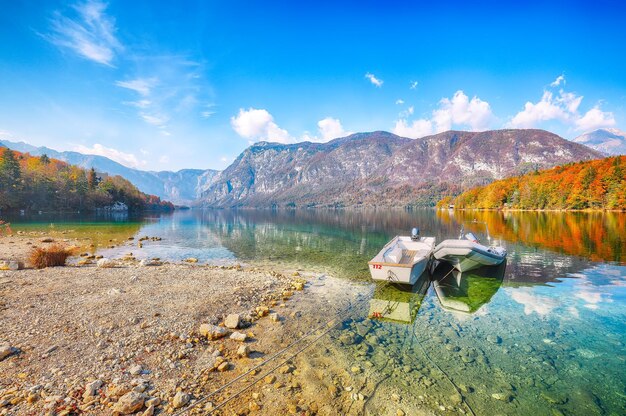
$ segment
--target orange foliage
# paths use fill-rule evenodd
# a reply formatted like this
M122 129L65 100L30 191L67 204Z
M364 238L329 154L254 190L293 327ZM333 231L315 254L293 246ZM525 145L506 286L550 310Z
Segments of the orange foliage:
M461 194L454 199L455 208L501 209L499 208L525 209L554 209L558 210L579 209L603 209L626 210L626 155L570 164L520 176L497 181L485 186L472 189Z

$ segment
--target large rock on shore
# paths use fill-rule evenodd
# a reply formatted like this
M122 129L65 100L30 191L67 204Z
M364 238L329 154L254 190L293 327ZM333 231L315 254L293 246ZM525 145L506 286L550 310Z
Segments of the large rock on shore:
M17 350L8 344L4 344L0 345L0 361L4 359L12 354L17 351Z
M146 397L143 393L139 393L134 391L132 391L120 397L120 398L113 408L113 413L115 414L122 415L134 413L138 411L143 407Z
M241 319L239 314L230 314L225 318L224 322L224 326L231 329L237 329L240 325L240 321Z
M15 271L23 269L23 263L13 260L0 260L0 270L6 270Z
M232 333L230 337L231 340L234 340L240 342L245 342L247 338L247 334L243 333L237 331L233 333Z
M112 268L116 266L116 265L115 261L107 258L102 258L97 261L97 267L100 268Z
M83 396L84 400L88 400L97 395L98 389L102 388L103 384L102 380L97 379L99 380L96 380L86 384L85 389Z
M216 340L224 337L228 334L228 330L222 327L210 324L202 324L199 329L199 333L204 336L205 336L210 340Z
M189 402L191 398L189 394L179 391L174 397L173 399L172 406L176 409L180 408L184 406Z

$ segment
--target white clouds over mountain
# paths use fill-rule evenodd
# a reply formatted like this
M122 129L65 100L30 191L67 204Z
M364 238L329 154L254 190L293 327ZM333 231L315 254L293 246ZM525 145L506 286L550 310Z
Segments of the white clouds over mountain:
M272 115L266 109L258 109L250 108L248 109L240 109L236 116L231 117L231 126L238 135L253 142L258 141L266 141L282 143L294 143L298 141L326 142L339 137L343 137L352 134L352 132L346 131L338 119L331 117L327 117L317 122L319 135L313 136L307 133L304 134L298 139L294 137L286 130L280 127L276 124Z
M282 129L275 123L272 115L266 109L259 109L249 108L248 110L240 109L238 115L231 118L231 125L237 134L244 138L254 141L268 141L282 143L288 143L294 141L286 130Z
M396 120L393 132L404 137L417 138L431 134L449 130L454 126L458 126L469 129L473 131L478 131L488 129L495 119L489 103L475 96L470 99L462 90L458 90L451 98L441 98L438 108L433 111L430 118L419 119L411 121L407 119L413 112L411 107L406 111L400 114L400 118Z
M616 122L613 113L602 111L598 104L583 114L578 111L584 97L561 89L556 93L545 89L542 96L538 102L534 103L529 101L524 105L524 109L515 115L508 124L510 127L519 128L529 128L536 127L543 122L555 120L560 122L578 131L587 131L599 128L614 126ZM551 83L551 87L555 87L566 82L562 74L555 81Z
M337 119L330 117L326 117L317 123L321 137L321 141L325 142L339 137L343 137L353 133L345 131L340 121Z
M74 147L74 150L79 153L103 156L108 158L128 167L137 168L144 166L146 162L137 158L134 154L122 152L116 149L106 147L97 143L90 147L79 145Z

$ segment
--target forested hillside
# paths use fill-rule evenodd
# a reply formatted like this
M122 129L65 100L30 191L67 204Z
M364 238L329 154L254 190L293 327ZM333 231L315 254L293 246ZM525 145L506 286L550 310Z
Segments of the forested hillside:
M108 207L117 202L125 203L130 210L173 209L173 205L155 196L144 194L128 181L119 176L98 175L93 169L89 171L43 155L35 157L0 147L0 210L13 210L24 209L28 210L61 211L92 210Z
M486 186L474 188L459 195L455 198L449 197L440 201L439 206L446 206L451 203L457 208L497 209L501 208L524 209L611 209L626 210L626 155L596 160L568 164L545 170L497 181Z

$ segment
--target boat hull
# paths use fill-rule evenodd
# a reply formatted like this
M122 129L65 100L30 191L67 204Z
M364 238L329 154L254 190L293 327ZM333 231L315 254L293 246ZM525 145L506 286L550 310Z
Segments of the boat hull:
M506 250L499 253L490 251L490 249L486 247L468 240L445 240L436 247L433 253L433 257L439 261L444 261L451 264L454 268L461 272L472 270L485 266L496 266L502 263L506 256Z
M378 281L384 281L403 284L414 285L427 268L430 260L425 258L409 267L405 266L389 264L370 263L369 267L372 279Z

